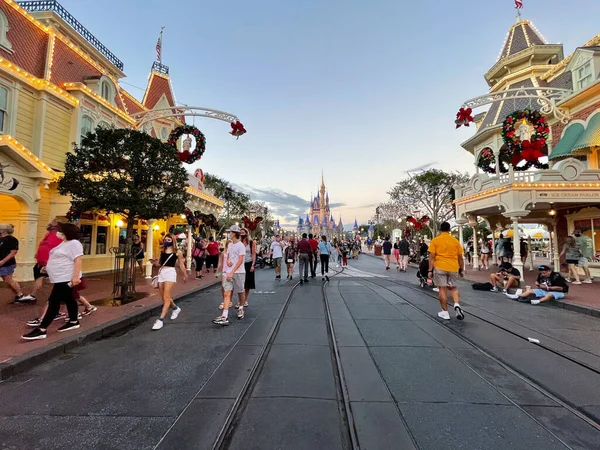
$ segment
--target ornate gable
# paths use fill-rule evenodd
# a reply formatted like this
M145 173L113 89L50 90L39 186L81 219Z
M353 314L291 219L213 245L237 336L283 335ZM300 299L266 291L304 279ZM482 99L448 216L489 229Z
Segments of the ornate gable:
M161 99L164 97L168 106L165 107L170 107L175 106L175 101L169 77L165 75L152 71L150 78L142 103L146 109L154 109Z

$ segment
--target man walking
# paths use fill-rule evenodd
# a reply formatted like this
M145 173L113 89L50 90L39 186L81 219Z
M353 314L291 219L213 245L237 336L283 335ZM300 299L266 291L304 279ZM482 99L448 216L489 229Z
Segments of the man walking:
M458 278L463 276L464 265L463 250L458 240L450 235L450 224L447 222L443 222L440 227L441 233L431 241L429 248L429 264L428 281L433 280L435 284L439 289L439 300L442 310L437 316L445 320L450 320L450 317L447 306L447 297L449 291L454 303L454 309L458 320L464 320L464 313L459 303L460 299L458 290L456 284Z
M276 274L276 280L281 280L281 266L283 255L284 249L280 234L275 236L275 241L272 242L270 248L270 253L269 255L272 259Z
M311 259L312 248L307 237L307 233L302 233L302 239L298 243L298 257L299 263L300 283L308 282L308 270Z
M392 249L393 246L389 239L390 239L387 235L385 238L382 246L384 259L386 267L386 271L390 269L390 264Z
M410 252L410 248L409 243L404 235L399 243L400 263L400 270L406 272L408 264Z
M589 263L592 259L593 255L593 243L591 238L583 234L582 233L581 229L575 229L574 234L577 248L579 249L581 256L578 261L577 266L583 269L585 276L583 283L589 284L592 283L591 274L589 268Z
M311 278L315 278L316 276L317 259L318 251L317 253L319 242L314 238L313 234L309 234L308 236L309 240L308 240L311 247L311 260L310 264Z

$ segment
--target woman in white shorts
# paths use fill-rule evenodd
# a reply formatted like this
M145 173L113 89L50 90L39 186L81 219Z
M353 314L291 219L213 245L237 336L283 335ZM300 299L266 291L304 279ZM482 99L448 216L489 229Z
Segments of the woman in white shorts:
M160 317L153 325L152 330L158 330L162 328L164 324L164 320L170 308L172 307L171 320L176 319L181 312L181 308L176 306L172 298L171 291L173 286L177 281L177 274L176 267L178 263L183 276L183 281L187 283L187 272L185 267L183 253L174 246L175 239L171 233L164 236L161 251L160 258L150 260L153 265L160 267L158 274L159 291L163 302L163 307Z

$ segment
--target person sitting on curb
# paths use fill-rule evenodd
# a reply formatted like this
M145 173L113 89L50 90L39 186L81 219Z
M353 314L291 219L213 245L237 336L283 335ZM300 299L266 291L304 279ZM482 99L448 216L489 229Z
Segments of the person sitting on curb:
M520 271L513 267L511 263L507 262L503 262L500 267L498 272L490 275L491 283L493 285L492 292L498 292L498 286L502 287L504 293L506 293L510 287L519 288L520 284L521 276Z
M530 297L535 296L535 299L531 300L531 305L537 305L541 303L547 302L553 299L556 300L564 299L569 289L567 282L559 273L552 270L549 266L542 265L538 267L540 272L535 283L536 288L523 291L519 289L514 295L506 294L510 299L527 302Z

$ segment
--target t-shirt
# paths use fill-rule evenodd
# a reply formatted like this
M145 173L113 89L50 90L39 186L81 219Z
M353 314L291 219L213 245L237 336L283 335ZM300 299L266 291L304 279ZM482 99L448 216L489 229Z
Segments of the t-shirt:
M14 236L8 235L3 238L0 238L0 260L2 260L8 256L12 250L17 250L18 252L19 246L19 242ZM11 266L17 264L14 257L5 262L4 267Z
M209 243L206 249L209 255L211 256L215 256L219 254L219 243L214 241Z
M46 270L51 283L59 283L70 282L73 276L75 261L77 257L83 256L83 245L77 240L72 240L68 241L64 241L59 245L50 251L48 261L46 265ZM82 276L81 271L78 277Z
M559 273L555 272L551 272L549 276L545 278L540 272L537 278L537 281L540 285L545 284L549 287L552 286L558 286L563 288L562 292L567 294L569 287L565 279Z
M240 256L245 257L246 249L243 243L239 242L229 244L226 251L223 262L223 273L227 274L230 273L238 262ZM245 273L245 267L243 262L234 273ZM232 261L232 265L230 268L227 262Z
M383 248L383 252L385 255L389 255L391 254L392 246L391 242L385 240L382 246Z
M271 250L273 253L273 258L282 258L283 256L283 246L282 242L279 242L275 241L271 243Z
M401 240L399 243L399 250L401 255L409 255L410 253L410 249L409 244L407 240Z
M459 256L463 255L463 250L458 240L452 236L447 232L442 232L441 234L433 239L430 244L429 249L430 254L435 254L434 267L439 270L450 272L458 272L459 268Z
M48 232L44 237L40 243L37 251L35 256L36 260L40 266L45 266L48 260L50 251L54 248L62 243L64 241L58 237L56 232Z
M581 253L578 247L571 247L566 244L563 247L565 251L565 258L568 260L577 260L581 257Z
M309 243L313 252L316 252L318 248L319 244L319 242L315 239L309 239Z
M593 243L591 237L584 235L579 236L575 238L577 247L578 247L583 257L588 259L592 259L593 253Z
M331 247L330 243L322 241L318 243L318 249L320 253L321 254L325 255L329 255L331 252Z
M310 254L312 250L312 249L308 240L309 239L301 239L298 243L298 253Z
M521 275L519 270L513 267L509 270L500 271L507 277L510 276L513 276L520 277Z

